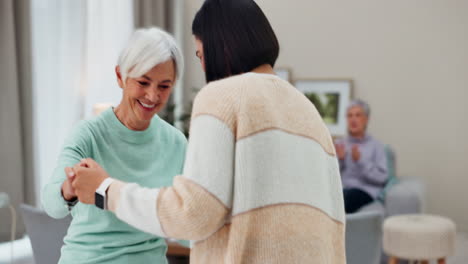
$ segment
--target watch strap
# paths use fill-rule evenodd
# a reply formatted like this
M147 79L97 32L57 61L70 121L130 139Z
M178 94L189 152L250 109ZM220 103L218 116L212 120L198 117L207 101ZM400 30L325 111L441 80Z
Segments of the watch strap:
M110 178L106 178L95 191L95 205L99 208L105 210L107 210L107 197L106 192L107 190L114 180L115 179Z

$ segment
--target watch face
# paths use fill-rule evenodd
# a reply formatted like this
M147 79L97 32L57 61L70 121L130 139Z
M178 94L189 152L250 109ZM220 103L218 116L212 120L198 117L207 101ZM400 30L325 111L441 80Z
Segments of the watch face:
M104 209L104 198L101 194L95 193L95 204L98 208L103 209Z

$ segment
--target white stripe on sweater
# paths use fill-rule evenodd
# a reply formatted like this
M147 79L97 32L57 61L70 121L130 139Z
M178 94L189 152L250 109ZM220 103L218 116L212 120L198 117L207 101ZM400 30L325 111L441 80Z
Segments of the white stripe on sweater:
M212 116L206 115L202 115L191 121L191 131L184 171L184 177L189 179L200 185L216 197L228 208L232 207L232 183L234 171L234 135L226 124Z
M130 184L125 184L120 191L120 198L115 212L117 217L135 227L146 232L162 237L166 236L162 230L156 207L157 203L156 202L160 189L151 189L138 186L137 184L132 183Z
M238 141L236 147L236 172L234 192L233 215L239 214L260 207L281 203L301 203L313 206L323 211L337 221L344 222L344 216L342 188L337 159L325 152L321 145L312 139L284 132L280 130L268 130Z

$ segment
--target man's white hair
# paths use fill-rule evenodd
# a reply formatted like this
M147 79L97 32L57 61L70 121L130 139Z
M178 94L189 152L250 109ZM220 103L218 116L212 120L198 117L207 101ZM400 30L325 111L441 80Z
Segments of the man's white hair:
M131 37L126 46L121 53L119 57L118 62L123 81L126 81L127 77L134 78L140 77L157 65L165 62L171 59L174 61L176 78L177 80L182 76L184 67L183 56L181 51L173 37L166 32L156 27L141 29L136 30Z
M347 109L349 112L349 109L355 106L359 106L363 110L365 115L368 117L370 117L370 108L368 103L360 99L356 99L352 101L351 101L348 106Z

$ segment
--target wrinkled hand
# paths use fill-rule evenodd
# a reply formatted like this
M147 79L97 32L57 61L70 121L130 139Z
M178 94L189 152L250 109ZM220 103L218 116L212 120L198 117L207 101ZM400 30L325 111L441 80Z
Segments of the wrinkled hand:
M338 159L343 160L345 159L345 153L346 155L345 146L344 144L335 144L336 153L338 158Z
M361 156L361 153L359 149L358 144L357 146L356 144L352 146L352 157L355 162L359 161Z
M74 175L72 183L72 187L74 188L76 196L80 202L88 204L95 204L95 191L104 180L109 177L106 171L96 162L92 159L88 158L89 159L84 159L78 164L76 164L73 168L69 168L73 171Z

